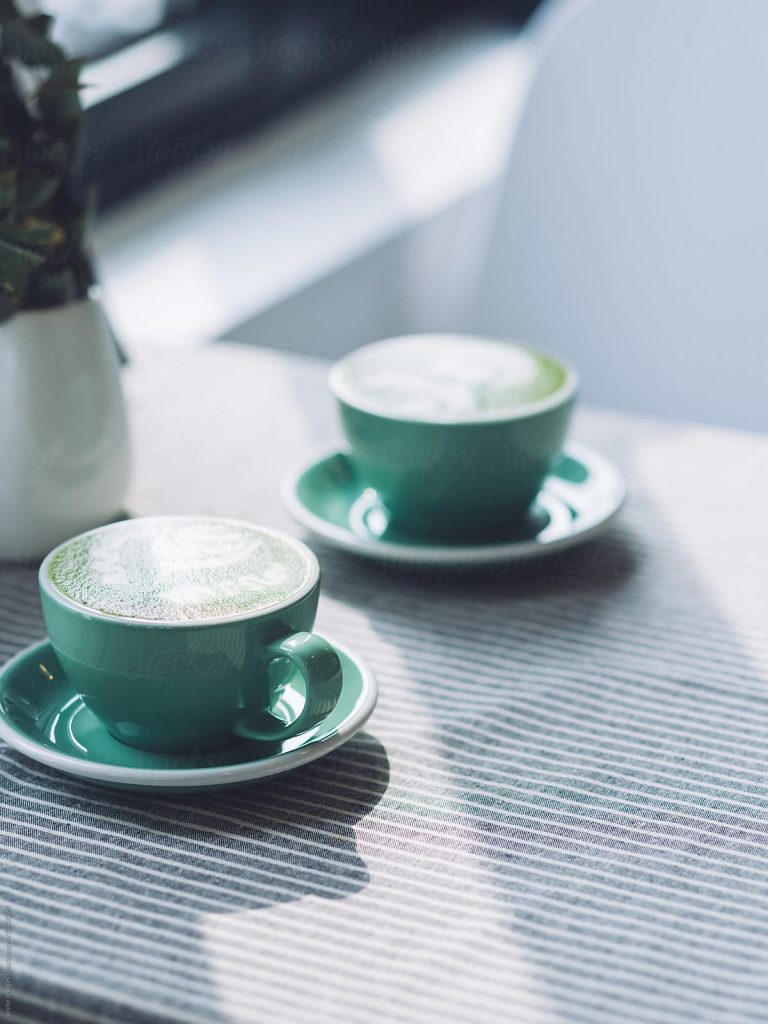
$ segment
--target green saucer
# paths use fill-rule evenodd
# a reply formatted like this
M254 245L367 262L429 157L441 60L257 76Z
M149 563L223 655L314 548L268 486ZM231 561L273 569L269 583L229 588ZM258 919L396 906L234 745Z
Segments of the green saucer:
M343 667L343 690L337 705L327 718L312 729L282 742L241 741L220 749L194 755L170 755L142 751L123 744L111 736L72 689L48 641L40 642L19 653L0 670L0 738L32 759L83 779L120 788L175 792L231 786L269 777L307 764L337 748L362 727L374 709L377 697L377 686L369 669L346 648L332 641Z
M508 535L471 542L451 544L408 532L392 523L376 492L360 479L348 454L339 451L315 460L288 475L283 482L281 495L288 512L315 537L347 551L370 558L411 564L468 565L514 561L548 554L581 543L605 529L617 514L626 495L622 474L607 460L582 444L570 443L563 450L524 521L511 524Z

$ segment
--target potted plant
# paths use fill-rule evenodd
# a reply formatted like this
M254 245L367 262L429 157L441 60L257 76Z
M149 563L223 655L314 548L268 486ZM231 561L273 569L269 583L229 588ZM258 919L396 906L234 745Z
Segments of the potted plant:
M94 273L87 245L90 203L77 187L83 119L79 95L81 62L70 58L49 37L51 18L45 14L25 15L9 0L0 0L0 560L39 556L66 537L114 517L120 510L128 475L128 439L116 351L94 287Z

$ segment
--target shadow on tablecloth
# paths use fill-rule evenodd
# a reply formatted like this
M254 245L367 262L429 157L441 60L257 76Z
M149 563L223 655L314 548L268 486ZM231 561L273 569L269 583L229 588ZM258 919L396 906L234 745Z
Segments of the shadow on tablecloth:
M356 845L355 825L375 807L389 784L387 753L373 735L364 731L320 761L273 780L210 794L145 797L80 783L34 763L4 746L0 751L0 783L5 827L14 833L12 862L3 868L0 884L13 917L13 1005L20 1014L25 1009L36 1020L67 1024L66 1008L79 1005L110 1020L152 1024L168 1019L228 1021L226 977L251 976L258 968L258 951L270 942L271 917L260 925L258 912L309 898L338 902L365 889L370 876ZM138 964L141 984L134 980L133 965ZM67 976L54 969L66 962Z

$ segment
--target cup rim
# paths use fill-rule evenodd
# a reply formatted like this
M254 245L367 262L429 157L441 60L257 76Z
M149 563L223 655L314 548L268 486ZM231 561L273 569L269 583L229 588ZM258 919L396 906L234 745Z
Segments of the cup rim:
M97 619L127 626L155 627L165 629L201 628L229 624L263 618L300 602L318 586L320 579L320 569L317 557L309 547L299 540L281 531L241 519L203 514L198 515L181 513L138 517L106 524L74 535L56 546L43 559L38 572L39 586L57 603L78 613L83 617ZM59 591L53 582L48 571L51 563L59 552L74 541L92 534L119 527L126 522L155 522L173 519L202 519L214 519L229 524L249 527L291 543L306 558L310 571L309 578L299 591L282 601L262 609L240 612L236 614L197 619L151 619L107 613L80 603Z
M560 355L515 339L451 332L425 332L393 336L368 343L357 348L334 363L328 374L328 385L337 400L356 410L388 421L419 425L462 428L482 424L504 423L527 419L538 414L560 407L575 395L579 386L579 376L574 366ZM364 350L388 347L391 343L426 338L448 338L487 341L511 345L537 356L548 358L563 368L565 376L564 382L554 392L539 399L517 406L512 409L486 410L461 418L418 417L391 413L375 407L348 387L344 379L344 373L348 365Z

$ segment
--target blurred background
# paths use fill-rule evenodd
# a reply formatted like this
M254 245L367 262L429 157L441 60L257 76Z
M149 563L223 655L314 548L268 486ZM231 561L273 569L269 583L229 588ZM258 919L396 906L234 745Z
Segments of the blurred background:
M221 338L332 358L377 337L427 330L464 330L519 337L567 356L582 370L585 400L629 411L768 431L764 384L768 293L763 284L768 223L763 197L768 157L760 109L768 77L758 39L768 26L760 0L570 0L426 0L367 0L128 0L108 5L89 0L49 0L59 41L86 58L87 176L100 190L96 245L107 310L128 358L188 351Z

